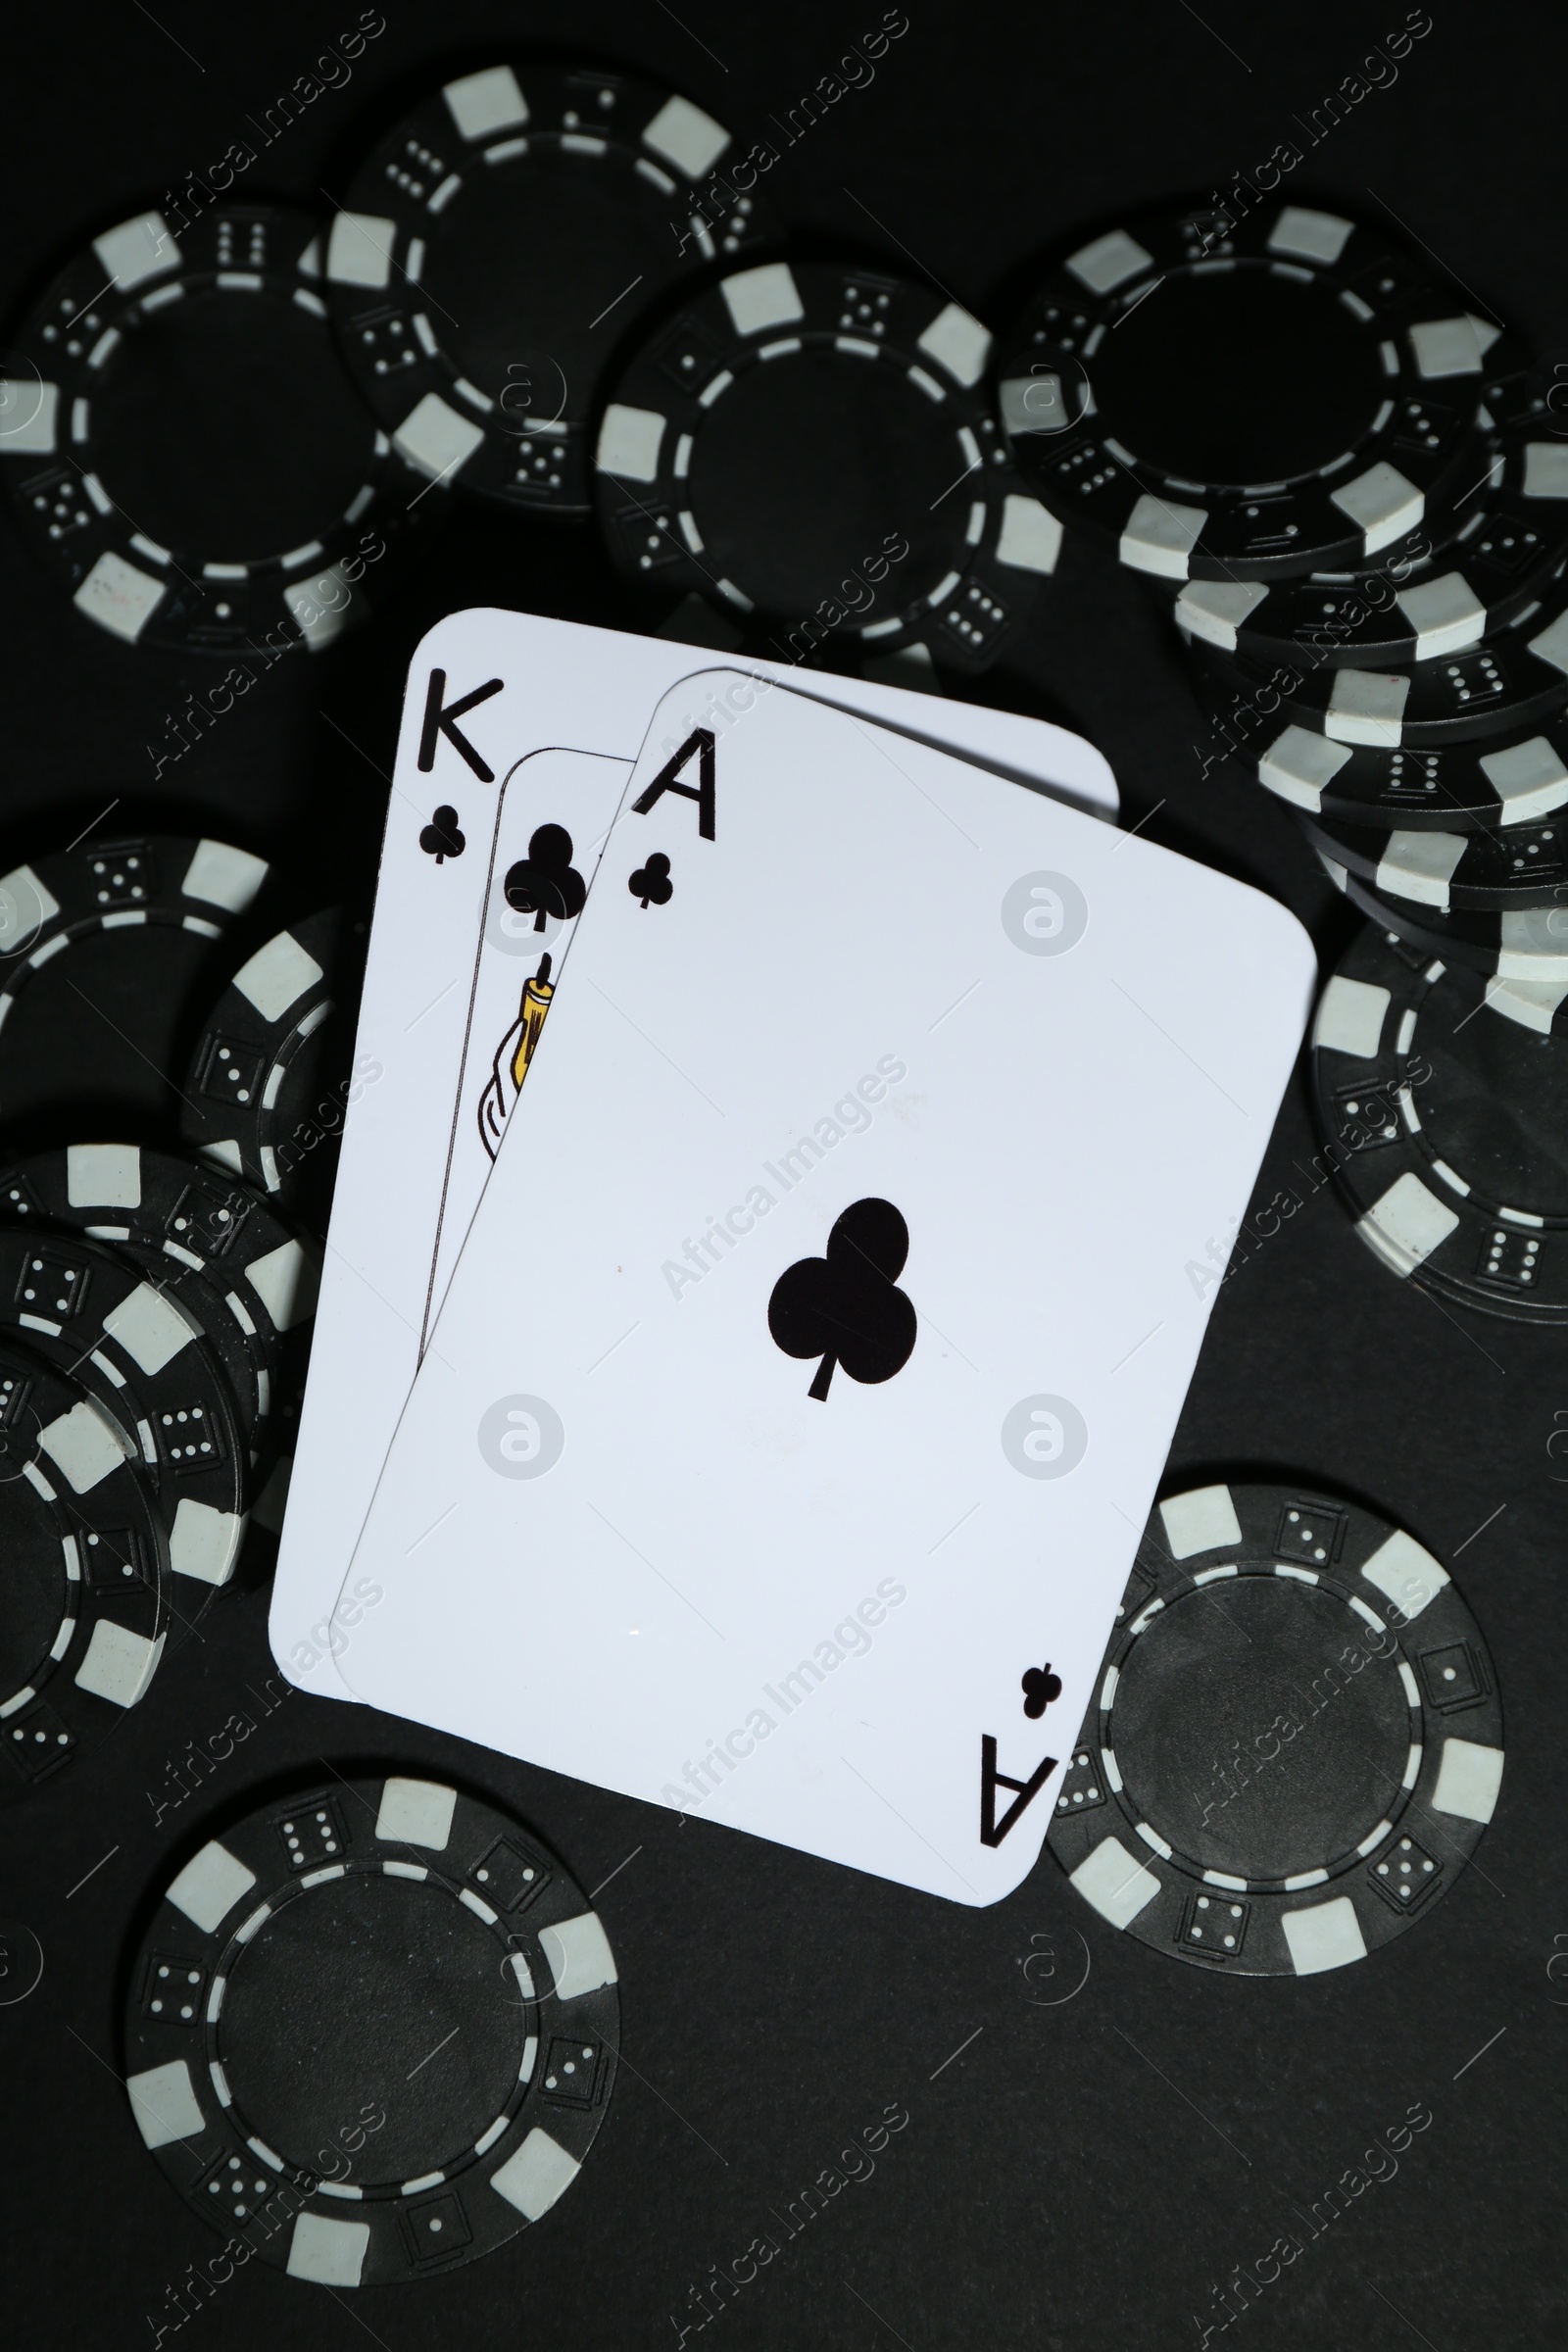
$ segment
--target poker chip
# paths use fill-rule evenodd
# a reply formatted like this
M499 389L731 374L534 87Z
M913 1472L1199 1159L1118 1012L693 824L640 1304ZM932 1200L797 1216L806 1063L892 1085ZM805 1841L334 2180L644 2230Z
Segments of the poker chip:
M128 1089L145 1091L150 1073L161 1099L167 1092L179 1022L191 985L205 968L213 945L253 902L270 870L263 859L222 841L158 834L109 840L90 839L18 866L0 878L0 1110L14 1129L24 1113L40 1119L92 1102L103 1116L127 1099ZM129 1108L141 1109L141 1100L130 1092Z
M1480 647L1391 672L1332 666L1329 662L1277 662L1270 666L1238 659L1183 630L1195 660L1195 674L1218 727L1248 744L1258 739L1260 720L1283 711L1299 725L1354 747L1426 750L1459 742L1508 737L1562 712L1568 704L1568 589L1559 580L1537 607L1528 607Z
M1259 783L1296 808L1338 826L1441 833L1499 829L1504 842L1515 827L1530 831L1568 804L1568 714L1558 712L1507 735L1417 750L1378 749L1342 744L1293 720L1270 739L1255 763Z
M66 1767L87 1745L114 1728L146 1692L160 1662L169 1625L169 1544L150 1492L116 1428L75 1380L46 1363L10 1331L0 1336L0 1544L6 1568L0 1591L0 1804Z
M1372 572L1340 575L1319 571L1287 581L1193 580L1179 588L1174 617L1194 635L1259 661L1324 658L1343 667L1385 669L1442 660L1470 651L1545 593L1568 549L1568 440L1559 437L1538 388L1509 399L1509 387L1489 386L1487 398L1512 407L1507 419L1481 436L1460 477L1460 494L1448 528L1420 538L1433 552L1395 560L1385 555Z
M1568 1152L1563 1143L1561 1105L1568 1097L1568 1046L1562 1014L1568 980L1552 985L1500 981L1422 957L1368 924L1344 956L1320 998L1312 1038L1313 1102L1339 1186L1353 1211L1359 1237L1394 1273L1469 1304L1515 1319L1568 1321Z
M313 1201L323 1225L335 1147L350 1090L348 1065L352 1051L352 1017L363 962L363 927L333 907L277 932L235 972L204 1026L184 1079L180 1134L208 1162L274 1198Z
M737 271L691 299L638 350L611 387L596 449L598 514L612 558L625 579L676 601L694 593L732 623L771 626L765 642L791 660L827 643L880 657L919 643L943 663L972 671L994 661L1057 564L1063 533L1010 466L983 388L991 336L955 302L916 284L826 264L772 262Z
M1446 910L1383 891L1319 849L1318 858L1333 884L1381 929L1396 935L1420 954L1512 981L1545 985L1568 982L1568 900L1512 912Z
M271 1457L273 1404L283 1368L281 1340L313 1315L318 1275L317 1257L265 1200L233 1182L172 1155L132 1144L97 1143L69 1146L31 1157L0 1176L0 1215L16 1224L80 1234L134 1259L182 1307L212 1346L239 1411L254 1464Z
M1302 828L1321 853L1376 887L1382 895L1445 911L1543 909L1562 905L1568 929L1568 820L1563 814L1538 824L1475 832L1356 827L1302 813Z
M1159 1951L1223 1973L1261 1976L1310 1975L1358 1961L1432 1912L1473 1852L1495 1804L1502 1769L1501 1710L1486 1641L1446 1572L1411 1536L1355 1503L1286 1484L1211 1485L1157 1503L1140 1544L1123 1609L1057 1797L1048 1841L1078 1891L1107 1923Z
M249 1496L249 1455L237 1412L210 1347L173 1298L131 1262L77 1235L21 1231L0 1226L0 1336L18 1341L58 1369L67 1369L118 1426L153 1480L158 1510L168 1531L170 1566L176 1575L207 1589L204 1598L232 1578L242 1544Z
M734 153L730 133L691 101L666 87L586 67L510 60L460 76L426 97L368 153L351 180L327 244L326 292L345 364L399 454L416 474L516 508L570 515L588 511L586 434L606 367L621 338L663 294L708 265L757 245L765 229L752 163Z
M1166 579L1263 580L1362 564L1406 541L1464 462L1488 366L1498 376L1519 363L1508 345L1418 259L1365 224L1317 208L1262 204L1240 222L1221 210L1150 211L1082 244L1042 284L999 362L1001 416L1016 460L1054 514L1112 541L1123 564Z
M417 2279L475 2261L545 2216L575 2180L609 2110L618 2051L616 1966L602 1923L559 1859L505 1812L450 1786L416 1778L332 1778L251 1813L200 1847L168 1884L132 1968L125 2016L125 2078L135 2124L171 2183L210 2224L292 2277L335 2289Z
M12 377L0 387L11 420L0 442L0 469L21 527L86 618L127 642L220 656L301 643L319 651L380 595L410 531L403 473L335 361L323 298L317 222L289 207L214 205L189 224L152 210L117 223L70 261L11 339Z

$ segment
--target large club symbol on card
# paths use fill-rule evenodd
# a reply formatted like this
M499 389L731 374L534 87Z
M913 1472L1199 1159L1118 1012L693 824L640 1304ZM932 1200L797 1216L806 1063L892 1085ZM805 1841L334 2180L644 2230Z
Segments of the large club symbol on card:
M836 1365L860 1384L883 1384L902 1370L912 1352L917 1333L917 1314L906 1293L895 1286L908 1253L909 1232L901 1211L884 1200L869 1198L855 1202L837 1218L828 1238L825 1256L800 1259L780 1276L769 1300L768 1323L773 1340L788 1356L821 1358L808 1395L825 1401Z

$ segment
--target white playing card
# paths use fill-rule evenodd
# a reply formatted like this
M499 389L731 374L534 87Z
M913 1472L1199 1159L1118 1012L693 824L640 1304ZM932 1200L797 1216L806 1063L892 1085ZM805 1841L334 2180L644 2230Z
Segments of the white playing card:
M378 1705L569 1774L971 1904L997 1901L1027 1874L1045 1835L1055 1764L1077 1727L1195 1360L1212 1290L1205 1239L1240 1220L1299 1039L1315 971L1306 935L1273 900L911 742L881 759L846 715L721 672L688 682L655 712L550 1014L389 1454L349 1577L375 1593L340 1662L350 1687ZM674 737L710 694L746 712L725 737ZM1022 1676L1049 1664L1061 1689L1048 1721L1025 1715Z
M403 717L306 1400L271 1599L270 1629L274 1653L289 1679L320 1695L351 1696L334 1660L364 1603L349 1596L335 1623L333 1605L418 1359L421 1337L489 1169L475 1167L459 1100L460 1074L496 1051L490 997L519 989L515 927L493 917L491 862L506 832L500 878L510 869L509 771L527 792L522 763L545 747L585 746L580 818L552 808L544 821L566 820L585 880L619 793L593 787L606 760L633 760L656 704L703 659L689 647L484 609L443 620L416 651ZM950 744L1005 775L1113 817L1117 792L1104 759L1079 738L1047 723L874 684L810 673L804 690L865 714L868 744L892 729ZM425 830L443 808L466 839L460 856L436 855L441 837ZM779 665L745 663L745 673L784 680L799 676ZM719 707L708 716L721 730L737 715Z

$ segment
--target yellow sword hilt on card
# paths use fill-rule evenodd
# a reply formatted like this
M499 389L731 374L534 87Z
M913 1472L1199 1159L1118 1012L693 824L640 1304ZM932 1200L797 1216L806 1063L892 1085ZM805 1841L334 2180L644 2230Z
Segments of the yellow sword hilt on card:
M519 1009L521 1029L512 1061L511 1074L514 1086L520 1090L533 1054L554 994L554 985L550 979L552 956L547 953L543 956L537 973L525 983Z

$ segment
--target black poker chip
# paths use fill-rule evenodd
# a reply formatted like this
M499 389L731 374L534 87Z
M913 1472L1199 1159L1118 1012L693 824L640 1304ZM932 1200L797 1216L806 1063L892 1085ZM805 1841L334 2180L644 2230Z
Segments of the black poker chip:
M1048 1841L1077 1889L1107 1923L1163 1953L1229 1975L1303 1976L1357 1962L1431 1913L1472 1854L1494 1808L1503 1763L1501 1710L1489 1649L1471 1612L1441 1564L1409 1535L1353 1501L1286 1484L1211 1485L1157 1503L1140 1544L1123 1609L1058 1794Z
M1568 977L1553 986L1499 981L1419 955L1368 924L1343 956L1320 998L1312 1038L1313 1103L1338 1186L1353 1212L1359 1237L1396 1275L1462 1302L1513 1319L1568 1322L1568 1050L1561 1013Z
M246 959L220 996L199 1037L181 1091L180 1134L209 1163L306 1214L324 1231L337 1143L352 1088L353 1017L363 974L364 924L333 907L282 929Z
M1346 745L1303 725L1282 710L1290 723L1264 732L1255 769L1260 784L1298 810L1334 825L1369 829L1472 833L1484 828L1497 830L1503 843L1515 829L1531 832L1568 807L1568 714L1558 712L1501 735L1421 749L1390 749Z
M1568 709L1568 586L1558 579L1537 605L1529 606L1482 645L1439 659L1386 671L1335 666L1327 651L1320 660L1253 662L1231 653L1222 626L1219 645L1182 630L1195 659L1195 675L1210 712L1216 740L1244 755L1277 712L1347 746L1424 751L1478 739L1503 740Z
M250 1491L249 1451L238 1411L211 1348L177 1298L132 1261L77 1235L26 1231L0 1225L0 1331L73 1375L120 1429L154 1484L157 1508L168 1530L170 1566L180 1580L180 1631L234 1574L244 1534Z
M1020 624L1061 554L1062 531L1010 466L984 388L991 336L966 310L920 285L828 263L774 263L738 270L691 300L641 347L611 387L596 450L599 517L612 558L625 579L674 600L694 594L742 630L759 627L783 659L804 659L826 642L870 658L922 643L940 662L969 671L989 664Z
M1536 824L1471 832L1354 827L1324 817L1301 813L1302 827L1319 851L1388 897L1443 911L1492 910L1502 912L1568 906L1568 812Z
M86 839L15 867L0 878L0 1111L14 1140L20 1129L104 1121L121 1111L126 1123L171 1111L186 1004L209 968L215 944L251 905L269 874L267 862L244 850L215 839L150 833Z
M1539 385L1528 379L1518 386L1488 384L1487 401L1507 413L1482 434L1460 476L1459 494L1446 529L1420 535L1429 552L1395 561L1382 557L1372 573L1324 572L1285 581L1195 580L1182 587L1175 599L1175 617L1186 629L1255 661L1326 659L1339 665L1382 670L1438 661L1472 650L1546 593L1568 551L1568 441L1559 436Z
M19 1225L79 1234L131 1257L176 1299L212 1345L239 1411L255 1466L270 1460L275 1444L274 1414L285 1379L283 1340L313 1316L318 1271L317 1255L268 1202L242 1185L177 1156L128 1143L88 1143L39 1153L0 1174L0 1217Z
M1432 495L1454 483L1477 416L1485 369L1511 373L1521 358L1415 255L1348 217L1298 204L1262 204L1242 220L1219 209L1140 213L1078 248L1040 286L999 361L1001 417L1018 462L1055 515L1112 541L1124 564L1164 579L1269 579L1362 564L1412 541Z
M450 80L421 101L367 156L349 184L326 250L327 294L345 364L415 478L458 486L506 506L564 515L589 508L586 436L606 367L620 341L660 297L698 270L754 247L765 231L755 168L737 149L728 130L683 95L639 78L512 57Z
M293 2277L334 2289L416 2280L474 2262L544 2217L576 2180L609 2110L617 2060L619 2005L614 1958L601 1921L561 1860L504 1811L451 1786L412 1777L332 1779L247 1814L201 1847L168 1885L133 1964L125 2010L124 2069L134 2121L171 2183L212 2226Z
M404 474L335 360L322 293L318 222L303 210L268 205L215 205L187 223L174 206L119 221L69 262L11 338L10 416L0 462L12 507L35 551L71 591L78 612L126 642L238 657L263 646L323 648L383 594L412 534Z
M1546 986L1568 982L1568 899L1512 912L1445 910L1385 890L1345 866L1320 847L1316 855L1330 880L1379 928L1396 936L1417 953L1507 980Z
M0 1803L11 1801L66 1767L146 1694L161 1659L170 1618L169 1545L151 1492L117 1428L67 1372L52 1367L9 1330L0 1337Z

